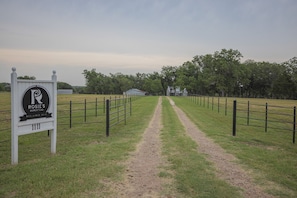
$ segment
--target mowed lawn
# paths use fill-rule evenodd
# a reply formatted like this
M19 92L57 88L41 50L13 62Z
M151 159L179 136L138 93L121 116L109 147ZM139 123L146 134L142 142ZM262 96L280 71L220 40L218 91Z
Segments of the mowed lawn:
M14 166L10 164L10 131L0 132L0 197L113 197L112 186L108 185L115 181L122 180L125 170L123 163L129 156L129 152L134 150L150 120L157 103L159 97L142 97L132 101L132 115L127 118L127 124L122 123L111 128L109 137L105 137L105 129L101 121L103 113L99 102L98 117L94 117L94 100L103 101L103 97L111 97L96 95L75 95L67 96L58 96L58 101L67 112L70 100L81 105L85 99L93 103L87 112L89 116L86 124L75 124L69 129L68 118L63 119L63 125L58 125L57 153L53 155L50 152L50 139L47 135L47 131L19 137L19 164ZM230 111L225 117L223 110L219 112L193 102L189 97L172 97L178 107L183 109L198 127L230 153L235 155L239 159L239 163L253 175L256 183L268 192L279 197L297 197L297 145L291 143L291 132L286 132L269 129L266 134L262 128L248 127L241 125L237 126L237 137L232 137L232 115ZM225 182L218 180L214 177L214 167L201 156L195 152L196 145L187 137L165 98L163 98L164 106L163 116L164 128L161 134L163 145L163 154L169 158L171 164L166 168L168 172L164 171L160 173L160 177L170 177L175 182L167 189L175 189L181 197L238 197L238 189L230 186ZM6 93L0 93L0 100L1 110L10 110L10 96ZM291 102L294 106L295 101L282 101L276 101L276 104ZM77 121L84 123L84 119L77 115ZM9 118L9 115L0 114L0 118ZM203 182L203 186L199 185Z

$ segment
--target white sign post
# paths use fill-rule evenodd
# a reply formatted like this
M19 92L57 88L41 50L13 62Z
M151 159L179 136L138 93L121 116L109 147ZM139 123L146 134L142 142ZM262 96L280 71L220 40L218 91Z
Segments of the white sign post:
M11 164L18 164L18 136L49 130L51 130L51 153L56 153L57 127L57 80L56 73L57 72L53 71L52 80L23 80L17 79L16 69L12 67L11 82Z

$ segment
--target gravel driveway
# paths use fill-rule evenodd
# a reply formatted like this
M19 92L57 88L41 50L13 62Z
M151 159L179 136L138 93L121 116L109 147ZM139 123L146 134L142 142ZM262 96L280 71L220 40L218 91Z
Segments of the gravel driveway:
M161 118L162 116L162 110L161 105L162 97L160 97L153 116L148 127L145 131L142 138L135 151L127 161L125 179L121 183L115 184L118 197L175 197L176 192L172 192L170 196L166 196L161 194L164 184L172 182L159 177L160 167L166 165L166 160L161 155L161 146L160 132L162 128ZM227 153L220 146L216 144L195 126L180 108L177 107L171 99L167 97L181 122L185 128L187 134L197 143L198 147L197 152L204 154L209 161L216 167L216 175L225 180L232 185L242 189L242 197L257 198L274 197L267 194L255 184L249 174L236 162L238 160L232 155Z

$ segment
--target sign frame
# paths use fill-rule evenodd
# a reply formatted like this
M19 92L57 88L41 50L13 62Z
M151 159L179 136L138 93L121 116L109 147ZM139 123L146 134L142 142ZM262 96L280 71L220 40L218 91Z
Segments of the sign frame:
M12 68L11 79L11 164L18 164L18 136L23 135L49 130L50 131L51 143L51 153L56 153L57 129L57 80L56 71L53 71L51 80L29 80L17 79L16 68Z

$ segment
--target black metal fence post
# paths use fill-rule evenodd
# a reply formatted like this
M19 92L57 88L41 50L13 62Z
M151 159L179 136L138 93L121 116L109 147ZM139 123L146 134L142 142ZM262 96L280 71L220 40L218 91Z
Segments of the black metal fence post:
M295 143L295 139L296 127L296 106L294 106L293 115L293 143Z
M84 101L84 122L86 122L86 98Z
M97 118L97 110L98 108L97 99L96 97L95 106L95 115Z
M250 109L250 102L248 100L248 104L247 115L247 125L249 125Z
M110 122L109 115L110 117L109 112L110 108L109 107L110 104L108 98L106 101L106 134L107 138L109 135L109 131L110 125L109 127Z
M132 116L132 101L130 96L130 116Z
M117 105L117 122L119 122L120 119L120 104L119 104L120 99L118 99L119 101L116 102L116 105ZM117 99L116 99L117 100Z
M225 116L227 116L227 97L225 100Z
M218 114L220 111L220 97L218 97Z
M236 110L237 106L236 108L237 104L236 100L234 100L233 103L233 126L232 135L235 136L236 136Z
M266 103L265 110L265 132L267 132L268 118L268 103Z
M69 122L70 126L71 129L72 125L72 101L70 101L69 115L69 119L70 118L69 120L70 124Z
M126 113L126 99L123 100L124 104L124 114L125 126L126 124L126 116L127 118Z

